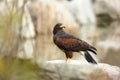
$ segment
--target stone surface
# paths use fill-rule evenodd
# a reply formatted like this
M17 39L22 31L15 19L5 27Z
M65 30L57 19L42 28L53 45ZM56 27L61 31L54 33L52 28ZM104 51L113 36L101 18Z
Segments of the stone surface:
M97 14L101 14L105 13L110 15L113 19L120 19L120 8L119 10L120 6L120 1L118 0L94 0L95 2L94 3L95 11Z
M29 59L34 58L34 54L35 42L35 36L36 36L35 32L35 28L32 21L31 16L30 14L27 6L29 5L29 2L21 2L22 8L22 16L21 20L22 18L21 23L21 28L19 29L21 40L20 44L19 45L17 56L20 58L24 58ZM18 2L20 5L20 1L19 3L20 0Z
M22 20L22 24L21 33L21 37L26 38L30 39L28 38L34 38L35 36L35 29L32 21L31 16L28 9L27 4L24 6L24 12L22 18L23 16Z
M101 61L109 64L114 65L120 66L119 58L120 54L120 27L119 29L120 25L119 21L117 22L115 22L111 25L115 27L115 29L111 32L109 33L107 38L103 41L100 41L98 44L99 48L100 46L100 52L99 50L100 55L103 55L99 57L103 58L101 60Z
M35 44L35 40L33 39L28 39L30 38L27 39L21 42L23 43L19 44L19 48L17 56L20 58L27 59L31 59L32 58L33 60L34 56L34 52Z
M120 68L116 66L113 66L108 64L98 63L97 65L91 64L82 63L82 65L79 61L79 60L77 61L76 59L75 61L73 60L72 59L71 64L66 64L65 61L59 60L54 60L56 61L52 60L54 61L48 61L43 63L39 65L41 70L40 75L40 79L43 80L119 80L120 78Z

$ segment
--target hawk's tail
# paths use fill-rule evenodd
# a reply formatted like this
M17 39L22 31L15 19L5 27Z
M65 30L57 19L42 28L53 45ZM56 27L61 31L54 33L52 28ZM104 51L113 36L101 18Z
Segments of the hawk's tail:
M98 54L96 53L97 49L95 47L91 46L89 47L91 48L87 49L95 54Z
M97 63L88 52L88 51L83 52L85 53L85 57L88 62L90 63L97 64Z
M90 47L90 48L96 51L98 50L94 47L92 46L91 46Z

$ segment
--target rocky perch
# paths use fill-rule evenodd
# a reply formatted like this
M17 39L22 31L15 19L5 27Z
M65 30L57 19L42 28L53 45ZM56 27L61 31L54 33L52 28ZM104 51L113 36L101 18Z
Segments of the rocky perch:
M120 80L120 68L116 66L114 66L107 64L101 63L95 64L81 63L80 60L72 60L70 64L66 64L65 61L61 60L54 60L52 61L47 61L43 63L42 63L38 66L40 66L40 77L41 79L39 80Z

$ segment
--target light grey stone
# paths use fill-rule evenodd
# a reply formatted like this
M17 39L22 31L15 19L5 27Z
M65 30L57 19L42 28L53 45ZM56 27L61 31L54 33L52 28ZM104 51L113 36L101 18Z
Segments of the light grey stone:
M72 60L70 64L66 64L65 61L59 60L55 60L55 61L54 63L54 59L53 61L47 61L40 64L39 63L40 69L40 79L43 80L119 80L120 78L120 68L116 66L113 66L108 64L98 63L97 65L93 64L86 63L82 64L79 63L79 60Z
M35 43L34 39L28 39L26 40L20 44L17 56L20 58L21 58L25 59L23 58L28 59L34 58L34 53Z
M21 36L25 38L31 38L35 37L35 29L32 21L31 16L27 7L27 5L25 5L24 10L22 21L22 27L21 32Z
M95 11L97 14L101 14L104 13L108 14L114 19L120 19L120 1L118 0L95 0L94 5Z

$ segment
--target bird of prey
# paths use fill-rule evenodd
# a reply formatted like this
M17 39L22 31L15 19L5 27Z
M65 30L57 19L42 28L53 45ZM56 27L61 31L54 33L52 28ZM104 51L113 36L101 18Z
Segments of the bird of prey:
M57 23L54 27L53 32L53 36L54 34L53 39L54 43L58 46L57 47L61 49L65 54L67 59L66 62L69 63L70 63L70 61L73 56L73 52L82 52L80 51L84 52L85 59L90 63L97 64L97 63L92 57L89 53L88 51L95 53L93 54L98 54L96 53L97 49L96 48L90 45L86 42L70 34L67 33L62 29L66 27L61 23Z

